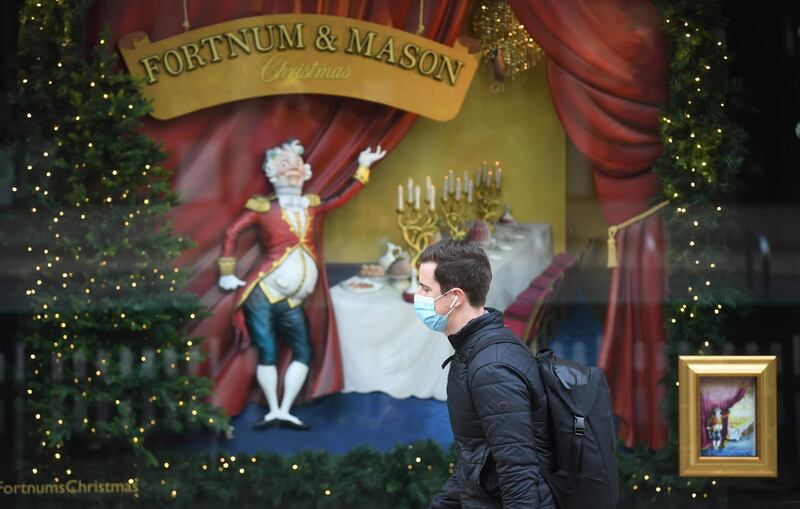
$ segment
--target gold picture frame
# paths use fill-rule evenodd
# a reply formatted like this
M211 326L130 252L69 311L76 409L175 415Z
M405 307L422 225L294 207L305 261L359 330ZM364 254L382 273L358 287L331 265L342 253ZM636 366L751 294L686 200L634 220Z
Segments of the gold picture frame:
M752 477L777 477L777 361L775 356L679 356L679 476Z

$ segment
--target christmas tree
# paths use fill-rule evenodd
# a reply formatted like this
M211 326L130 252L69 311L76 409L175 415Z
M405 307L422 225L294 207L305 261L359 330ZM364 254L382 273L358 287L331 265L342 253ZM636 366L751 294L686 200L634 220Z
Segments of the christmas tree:
M78 453L102 447L104 452L136 450L153 464L150 440L205 427L223 429L226 420L206 402L211 382L192 374L199 357L200 339L186 336L187 323L204 313L198 298L184 290L186 274L173 263L188 242L174 235L166 218L178 200L170 185L170 172L158 164L166 157L155 143L137 129L150 106L140 93L139 83L126 72L120 72L115 53L107 44L107 34L93 48L84 37L85 17L91 1L27 1L22 8L19 41L19 93L16 100L20 145L15 201L29 213L17 234L28 241L19 257L30 283L25 290L33 315L21 326L26 362L26 417L32 444L42 454L34 456L33 474L49 465L54 473L69 472Z

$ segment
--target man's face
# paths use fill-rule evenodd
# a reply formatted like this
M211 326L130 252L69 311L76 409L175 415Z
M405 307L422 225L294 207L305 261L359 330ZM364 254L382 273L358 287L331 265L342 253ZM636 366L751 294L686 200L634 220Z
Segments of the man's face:
M433 262L425 262L420 265L419 274L419 288L417 294L423 296L428 296L436 298L442 295L441 288L434 275L437 264ZM446 297L436 300L435 305L436 312L441 315L447 314L450 309L451 303L458 298L454 293L450 293Z
M302 157L291 151L281 151L277 157L273 160L276 169L275 180L281 181L281 180L294 187L299 187L303 185L305 174L304 163Z

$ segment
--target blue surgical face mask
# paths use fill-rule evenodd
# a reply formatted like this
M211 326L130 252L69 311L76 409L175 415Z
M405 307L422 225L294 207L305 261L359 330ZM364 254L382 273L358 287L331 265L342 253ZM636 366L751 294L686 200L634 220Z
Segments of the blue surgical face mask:
M452 291L452 289L435 298L428 296L415 295L414 300L415 310L421 321L430 329L434 331L443 333L446 329L448 318L458 300L454 299L450 306L448 313L445 315L440 315L436 312L435 305L436 300L440 299Z

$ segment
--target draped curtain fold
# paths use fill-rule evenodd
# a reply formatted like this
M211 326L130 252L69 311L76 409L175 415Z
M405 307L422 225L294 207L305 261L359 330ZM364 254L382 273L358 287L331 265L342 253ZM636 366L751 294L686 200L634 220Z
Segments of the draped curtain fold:
M220 252L224 230L243 209L244 203L252 194L268 194L271 188L261 169L265 149L279 144L290 138L298 138L306 148L307 159L314 173L303 192L319 194L323 200L339 193L350 183L359 151L379 145L391 151L413 126L417 116L381 105L353 99L318 95L284 95L239 101L199 111L168 121L145 119L142 130L163 145L169 156L164 165L174 170L173 188L179 193L183 204L175 210L173 219L176 232L192 239L197 246L183 254L178 262L195 270L188 287L200 296L213 314L192 331L207 338L203 345L209 356L199 372L218 379L222 372L250 368L256 357L251 351L242 365L232 363L242 358L234 351L230 329L233 294L218 289L216 262ZM420 1L373 2L368 0L245 0L227 3L213 0L186 0L187 15L192 29L248 16L302 12L357 18L413 32L418 28ZM134 31L145 32L155 41L183 33L184 14L182 1L146 0L122 3L111 0L96 1L89 17L87 28L91 44L97 41L104 26L111 27L113 48L121 36ZM424 36L450 46L460 32L468 2L424 2ZM315 358L303 398L317 397L342 389L341 365L316 365L322 360ZM321 314L323 319L311 321L311 338L329 335L328 346L337 350L333 363L340 363L334 316L325 302L308 311ZM256 236L243 235L238 244L239 269L245 273L259 256ZM318 250L323 268L322 241L324 216L314 226ZM244 395L240 401L223 405L234 414L245 404ZM322 269L318 284L327 290L327 276Z
M660 14L649 0L510 0L513 11L534 39L548 55L548 77L555 108L568 136L590 163L601 208L609 225L618 224L648 209L653 198L658 192L658 181L650 169L662 152L658 126L658 113L668 100L666 40L662 30ZM661 220L657 215L651 217L617 234L619 266L613 270L608 312L598 364L605 370L612 391L613 409L618 418L618 430L629 446L641 441L653 447L661 447L666 441L666 429L658 410L662 391L659 382L664 373L664 349L666 338L662 315L662 303L666 295L666 241Z

